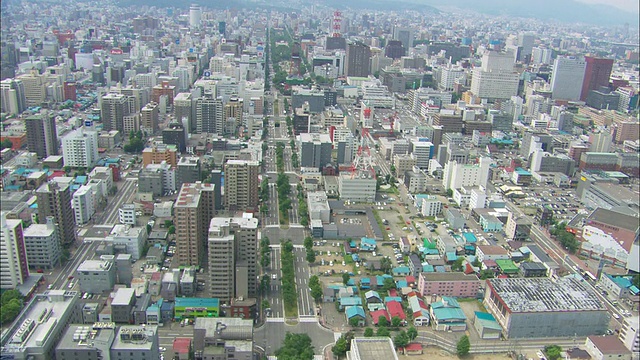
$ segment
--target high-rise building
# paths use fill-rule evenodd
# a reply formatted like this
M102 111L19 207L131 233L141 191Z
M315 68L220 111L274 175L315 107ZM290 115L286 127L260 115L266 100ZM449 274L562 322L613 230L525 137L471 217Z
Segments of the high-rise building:
M176 242L176 253L174 257L181 266L191 265L198 266L204 262L206 241L210 221L215 215L215 198L214 185L198 182L183 184L174 205L174 213L176 233L180 234Z
M531 33L521 33L518 37L518 46L521 47L519 60L525 63L529 63L532 53L533 46L535 42L535 34Z
M571 100L575 101L580 99L581 95L581 91L585 74L586 63L583 58L572 56L559 56L554 63L551 79L552 98L555 99Z
M45 224L32 224L24 230L24 240L29 267L39 269L51 269L55 267L60 263L61 257L61 248L60 244L59 233L53 217L48 217Z
M129 115L130 109L127 96L115 93L107 93L101 99L101 121L103 125L103 130L105 131L118 130L122 132L124 129L124 116Z
M15 79L5 79L0 82L0 112L16 115L22 113L26 108L26 102L24 86L21 80Z
M260 166L258 161L244 160L230 160L225 164L224 197L225 209L232 211L247 211L257 209L259 198L258 194Z
M17 76L17 79L21 81L23 85L25 98L27 107L32 106L41 106L46 98L46 76L39 74L38 69L31 69L28 74L24 74Z
M396 27L398 26L394 27L393 38L402 42L402 45L407 52L413 45L413 32L410 28Z
M142 153L143 161L143 168L150 164L159 164L165 162L172 167L177 167L177 153L175 147L163 144L159 144L151 147L145 148Z
M71 195L69 185L61 185L55 182L48 182L40 186L36 192L38 208L38 216L40 224L45 224L49 216L53 216L58 226L60 240L62 245L73 243L76 239L75 234L75 222L74 213L71 204Z
M329 134L302 133L300 136L300 167L311 167L319 170L321 169L331 162L332 143Z
M360 42L352 42L347 45L346 56L346 65L345 72L347 76L358 77L366 77L371 74L370 61L371 55L371 51L368 45Z
M224 106L222 100L223 99L215 99L211 97L202 97L196 100L196 120L195 133L207 133L224 134L225 128Z
M183 125L184 124L172 122L162 131L162 137L164 145L175 145L180 152L185 152L186 148L186 142L187 134Z
M176 93L176 86L171 84L167 81L163 81L162 84L157 85L152 88L152 94L151 98L153 102L160 103L160 97L166 94L167 98L167 106L173 105L173 101L175 97Z
M158 127L159 109L159 105L154 102L150 102L143 107L140 112L140 124L142 129L150 134L154 133Z
M606 153L610 152L612 144L612 134L608 131L602 131L602 132L590 134L589 139L591 145L588 152Z
M62 140L62 145L64 161L65 166L90 169L95 166L99 159L98 148L98 133L94 131L85 130L85 128L81 127L65 135Z
M96 209L96 195L94 191L92 186L88 185L83 185L73 193L73 207L75 220L76 224L83 225L89 222L95 213Z
M195 131L195 122L192 115L192 97L190 93L178 93L174 100L174 117L178 122L182 123L186 119L188 126L189 133Z
M228 102L224 106L224 132L219 134L230 134L235 132L236 127L243 124L243 99L239 98L236 96L231 96Z
M581 90L580 100L585 101L591 90L597 90L603 87L608 87L614 60L605 58L600 58L592 56L585 56L586 67L585 68L584 78Z
M488 51L484 53L482 60L482 66L473 70L471 86L471 92L476 96L483 99L509 99L513 96L517 95L518 90L519 78L518 73L514 71L514 58L512 53L501 53L494 51Z
M201 165L200 158L195 156L182 156L180 160L177 165L176 178L176 183L179 188L185 183L194 183L200 180L201 172Z
M439 90L452 91L456 82L460 79L465 79L465 69L460 66L456 66L449 64L449 65L441 69L441 73L439 84Z
M216 217L211 219L208 231L209 286L210 296L229 303L231 299L243 297L256 297L257 291L257 251L259 234L258 227L258 219L244 216L231 218Z
M38 158L45 158L51 155L58 155L58 149L59 149L55 119L53 115L45 112L27 117L25 121L25 125L27 134L27 144L29 151L34 152L38 155Z
M28 263L24 240L22 224L22 220L6 219L6 213L2 212L0 216L0 287L2 289L14 289L19 285L23 284L29 276Z
M200 6L196 4L192 4L190 7L189 16L189 24L192 29L194 28L198 28L201 26L202 10Z

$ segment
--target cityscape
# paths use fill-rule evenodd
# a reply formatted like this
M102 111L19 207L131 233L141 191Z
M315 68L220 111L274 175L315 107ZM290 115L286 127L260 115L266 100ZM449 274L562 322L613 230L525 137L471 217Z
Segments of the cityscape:
M640 360L640 14L637 0L586 0L526 1L412 0L367 2L238 0L225 2L7 0L0 3L0 360L296 360L595 359Z

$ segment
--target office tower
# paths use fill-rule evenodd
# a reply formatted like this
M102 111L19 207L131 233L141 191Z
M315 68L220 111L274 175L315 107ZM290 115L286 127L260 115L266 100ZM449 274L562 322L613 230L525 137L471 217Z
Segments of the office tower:
M257 209L259 198L258 194L260 166L258 161L242 160L230 160L225 164L224 195L225 210L234 211L247 211Z
M525 63L529 63L532 53L533 46L535 42L535 34L531 33L520 33L518 37L518 46L520 47L519 60Z
M211 170L211 175L210 183L214 184L215 200L215 210L219 210L223 209L222 195L221 191L222 187L222 181L223 175L222 171L218 169Z
M69 244L75 242L75 222L74 213L71 204L71 195L69 185L61 185L55 182L42 184L36 191L38 210L38 219L41 224L45 224L49 216L53 217L58 225L58 229L60 236L61 245Z
M608 87L613 65L613 59L599 58L592 56L585 56L586 67L585 68L584 78L581 91L580 100L585 101L591 90L597 90L603 87Z
M26 103L26 107L37 106L41 106L46 98L46 76L39 74L38 69L31 69L28 74L23 74L18 76L17 79L21 81L23 85Z
M23 284L29 276L27 256L25 248L22 224L22 220L6 219L6 212L0 213L0 265L0 289L14 289L19 285Z
M589 152L604 153L608 153L611 151L612 141L613 141L612 134L608 131L602 131L602 132L590 134L589 139L590 145Z
M534 64L551 64L552 56L552 49L546 48L547 47L537 46L539 47L535 47L532 49L531 62Z
M0 112L17 115L23 112L26 108L26 102L24 86L21 80L11 79L5 79L0 82Z
M95 166L99 159L98 148L98 135L96 131L91 131L87 130L83 127L72 131L65 135L62 140L62 145L64 161L65 166L69 166L77 168L84 168L88 170Z
M162 84L157 85L152 88L151 100L156 103L160 103L160 97L164 95L167 97L167 106L173 105L173 100L176 94L176 88L174 85L170 85L168 81L163 81Z
M188 123L187 128L190 133L195 130L195 123L192 117L192 95L189 93L178 93L174 100L174 116L175 120L181 123L186 119L187 123Z
M141 119L140 113L132 113L123 117L123 129L121 130L123 134L128 135L132 132L137 133L140 129L140 117Z
M399 27L396 26L394 29L393 38L402 42L402 45L407 52L413 45L413 33L411 29Z
M231 96L228 102L224 106L224 133L218 133L221 134L231 134L235 133L236 127L243 124L243 99L238 98L237 96Z
M332 143L329 134L318 134L302 133L300 136L300 167L311 167L319 170L323 168L331 162Z
M225 128L224 106L221 98L216 99L209 97L201 97L196 100L196 120L195 133L201 133L224 134Z
M101 97L101 121L103 125L103 130L105 131L118 130L122 132L124 131L124 116L129 115L130 111L127 96L115 93L109 93Z
M140 115L140 122L141 128L145 131L150 134L154 133L158 127L158 120L159 108L158 104L154 102L150 102L144 106L141 110Z
M346 67L345 72L347 76L360 77L366 77L370 75L370 65L371 51L368 45L360 42L352 42L347 45L346 56Z
M244 216L231 218L216 217L211 219L208 231L209 286L210 292L209 296L220 299L229 303L231 299L242 297L256 297L257 291L257 245L259 236L258 227L258 219Z
M514 71L514 59L513 54L507 53L501 53L494 51L486 51L483 56L481 68L474 68L471 85L471 92L479 98L492 100L499 99L509 99L513 96L517 95L519 81L519 77L518 73Z
M215 215L215 198L214 185L197 182L183 184L174 205L174 216L176 229L176 233L181 235L176 239L176 253L174 257L180 266L199 266L204 262L205 256L205 240L207 236L210 221ZM255 188L259 187L256 183Z
M571 56L560 56L555 60L551 78L552 99L557 99L576 101L580 99L583 82L585 75L586 62L582 58Z
M53 217L48 217L45 224L31 224L28 228L24 229L24 241L29 267L39 269L53 269L60 263L61 257L61 248L60 244L59 233Z
M185 152L186 148L186 140L187 134L184 126L180 123L172 122L162 131L162 137L164 145L175 145L180 152Z
M394 59L398 59L400 58L406 54L406 50L403 46L402 42L399 40L390 40L385 47L385 56Z
M42 159L52 155L59 155L58 147L59 149L55 120L54 116L46 112L30 116L25 119L25 124L27 136L27 144L29 151L37 153L38 158Z
M171 147L164 144L159 144L144 149L142 154L143 160L143 168L150 164L159 164L164 161L171 167L177 167L177 156L175 147Z
M191 28L198 28L201 26L202 10L200 6L196 4L192 4L190 7L189 16L189 24Z
M454 85L457 81L464 80L465 76L465 69L460 66L448 64L447 66L441 69L441 73L439 85L439 90L447 91L451 91L454 89Z
M180 157L180 160L177 165L176 178L176 183L179 188L185 183L194 183L200 180L201 172L201 163L199 157L191 156Z

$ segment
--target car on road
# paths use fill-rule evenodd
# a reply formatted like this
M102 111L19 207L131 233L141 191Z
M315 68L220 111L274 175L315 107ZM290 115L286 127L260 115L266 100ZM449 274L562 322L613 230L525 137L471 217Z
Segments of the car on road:
M47 287L47 289L51 290L52 288L53 290L53 284L49 284Z
M166 347L159 347L159 349L162 353L163 352L167 350Z
M71 276L68 276L67 280L71 280L75 277L73 275L69 275Z
M619 318L620 320L620 317L617 313L613 313L613 317L618 320Z

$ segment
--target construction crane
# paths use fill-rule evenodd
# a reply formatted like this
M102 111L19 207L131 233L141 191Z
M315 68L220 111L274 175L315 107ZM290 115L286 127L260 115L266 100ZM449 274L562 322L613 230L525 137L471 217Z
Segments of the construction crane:
M358 174L364 172L369 172L372 178L376 179L376 174L373 165L373 160L370 149L370 145L373 142L371 137L367 128L363 128L361 133L360 144L358 148L356 156L352 162L351 173L351 178L353 178Z

